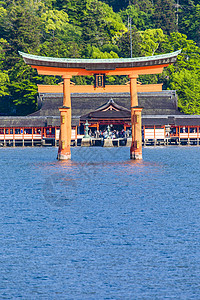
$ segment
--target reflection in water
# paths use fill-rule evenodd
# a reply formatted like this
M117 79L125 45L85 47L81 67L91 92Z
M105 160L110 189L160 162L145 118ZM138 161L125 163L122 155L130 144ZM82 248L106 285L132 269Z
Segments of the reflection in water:
M96 195L96 198L105 193L109 188L107 196L108 196L111 189L114 188L114 193L118 193L116 189L121 189L126 188L130 185L138 184L138 182L146 181L146 177L149 177L150 174L162 172L162 165L155 162L140 160L122 160L123 158L118 149L106 149L105 152L98 148L95 152L90 148L77 148L73 156L73 160L63 161L56 161L50 164L46 163L42 164L42 170L45 180L43 184L43 195L45 200L49 203L55 206L62 207L68 205L79 196L79 192L84 190L84 195L90 194L96 191L96 187L99 186L99 189ZM128 193L125 189L123 196ZM137 189L135 188L135 194Z
M51 204L56 206L61 207L68 205L74 199L76 194L77 194L77 186L76 181L65 173L55 173L51 175L46 177L44 182L43 185L43 189L42 191L44 199Z

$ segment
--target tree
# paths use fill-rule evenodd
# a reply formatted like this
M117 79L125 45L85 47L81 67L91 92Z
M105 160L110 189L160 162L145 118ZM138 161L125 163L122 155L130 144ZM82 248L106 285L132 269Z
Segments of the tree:
M26 8L19 5L14 5L9 8L4 15L0 15L0 27L1 37L6 39L8 41L9 47L6 52L6 60L7 68L12 67L19 60L19 56L18 51L32 52L36 51L40 43L41 35L41 22L39 17L32 11Z
M117 12L121 9L123 9L127 7L130 1L131 0L125 0L121 1L117 0L105 0L101 2L104 2L110 6L112 6L113 10L116 12Z
M126 10L124 10L119 13L121 16L123 21L126 25L128 28L128 20L132 19L131 23L139 30L144 30L152 27L151 18L151 14L149 14L140 9L139 6L131 5L129 5Z
M200 71L200 49L193 40L188 40L186 35L176 32L175 33L171 33L167 38L162 45L163 50L166 52L171 52L179 50L182 50L181 54L177 56L177 62L173 65L167 68L174 71L179 71L183 69L185 69L193 71Z
M189 71L189 70L184 69L179 72L175 73L172 74L170 78L169 88L177 91L178 96L178 105L181 110L182 111L187 114L200 114L200 87L199 80L200 82L200 77L199 73Z
M120 57L131 57L131 46L130 44L132 39L132 52L133 57L141 56L141 37L139 32L134 28L132 28L132 38L131 40L130 37L130 32L127 32L122 35L119 39L117 43L117 45L120 51Z
M16 5L12 6L10 10L7 10L6 16L1 24L2 28L1 29L3 33L1 34L6 35L6 38L10 45L12 51L17 52L18 50L25 51L33 50L37 48L40 43L41 34L40 31L41 22L39 17L25 7L20 6Z
M115 43L117 39L121 36L123 32L127 30L121 19L120 15L113 12L112 8L108 6L108 5L97 0L91 0L91 2L87 9L87 10L83 19L81 25L84 29L82 33L82 37L84 41L93 45L99 47L110 42Z
M91 53L91 58L98 59L103 59L114 58L118 58L117 52L116 54L115 52L111 50L110 52L104 51L105 52L100 51L100 49L93 46L91 50L92 50Z
M42 43L38 49L38 51L40 55L58 57L62 57L77 58L81 56L80 50L79 47L76 43L77 42L65 42L56 37L52 37L52 38L46 41L43 44Z
M80 26L83 19L87 13L87 11L90 6L90 4L91 0L57 0L56 3L56 7L60 10L64 10L68 15L70 20L74 25L79 26Z
M59 31L63 32L64 27L67 22L68 24L69 19L67 13L63 11L53 10L47 10L49 11L45 11L41 16L41 19L43 24L45 33L50 33L51 31L53 36L55 35L58 30L59 33Z
M162 29L148 29L143 32L140 33L141 37L141 47L142 55L149 56L154 55L158 50L162 43L163 42L166 40L166 37L163 32Z
M37 100L36 102L37 96L37 85L33 83L29 80L25 79L20 82L15 81L10 84L10 92L12 97L12 101L13 103L16 107L16 114L19 115L26 115L31 113L35 111L37 107Z
M170 0L154 0L154 12L152 18L155 28L160 28L164 31L163 32L168 34L175 31L176 26L175 15L175 10L174 1Z
M0 97L4 96L9 95L8 86L9 81L9 77L7 73L4 71L5 72L0 71Z
M22 60L20 57L18 64L17 62L10 71L9 73L10 81L9 86L9 90L12 101L12 102L15 106L17 115L26 115L31 113L35 111L37 107L37 94L38 90L37 87L37 83L42 82L43 80L41 76L38 76L36 70L32 69L31 66L26 65Z
M193 5L181 6L179 20L179 30L182 34L183 33L187 34L188 38L193 40L198 44L196 45L200 46L200 4L195 5L197 6Z
M179 98L178 104L180 108L184 113L195 114L200 114L200 56L200 48L196 46L195 42L191 40L188 40L186 35L177 32L175 33L171 33L163 45L162 45L166 52L176 51L177 50L182 49L181 53L177 58L177 62L173 65L171 65L165 69L163 73L160 77L164 83L165 88L178 90L177 91Z
M8 73L5 69L4 71L4 63L3 63L5 59L5 50L8 44L6 40L1 38L0 41L0 97L4 96L9 95L8 85L9 83L9 78Z

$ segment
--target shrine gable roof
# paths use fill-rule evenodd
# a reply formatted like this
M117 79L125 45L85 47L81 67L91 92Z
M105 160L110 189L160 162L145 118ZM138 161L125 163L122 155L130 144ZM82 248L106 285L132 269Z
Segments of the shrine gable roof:
M80 121L90 120L109 119L118 119L129 120L131 117L131 111L128 109L115 103L113 99L112 98L95 110L90 112L87 114L83 115L80 117Z

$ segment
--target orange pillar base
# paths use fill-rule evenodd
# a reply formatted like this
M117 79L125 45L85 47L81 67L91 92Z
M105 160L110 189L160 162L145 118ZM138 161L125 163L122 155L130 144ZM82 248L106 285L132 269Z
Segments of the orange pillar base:
M132 142L130 150L130 157L131 159L140 160L142 159L142 127L141 116L142 108L137 106L133 107L131 107L131 111L132 115L131 114L132 128Z
M130 158L136 160L142 160L142 151L138 151L138 150L139 149L135 150L131 147L130 152Z
M60 160L67 160L71 159L71 153L69 152L63 151L61 150L60 152L58 151L57 159Z

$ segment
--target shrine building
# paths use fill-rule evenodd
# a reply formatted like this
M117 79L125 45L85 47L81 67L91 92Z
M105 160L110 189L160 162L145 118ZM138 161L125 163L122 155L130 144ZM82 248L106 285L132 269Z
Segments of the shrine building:
M148 93L146 85L138 85L138 102L139 106L144 107L142 111L142 141L144 145L199 145L200 131L200 115L186 115L178 111L176 91L162 91L162 87L148 85ZM63 101L62 84L57 86L39 86L38 103L38 111L28 116L0 116L0 146L26 146L57 145L59 141L60 123L60 117L58 107L62 106ZM79 93L78 87L76 87L76 93L71 93L72 114L71 125L71 145L81 145L81 141L84 135L85 120L87 119L89 123L89 127L93 132L98 129L102 130L106 129L108 125L112 125L115 130L126 130L131 128L130 92L118 89L118 92L106 93ZM125 138L121 145L128 145ZM122 89L128 88L122 86ZM112 144L116 145L114 140Z

